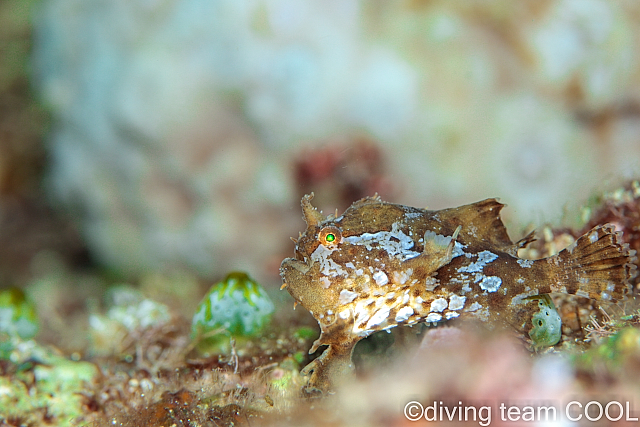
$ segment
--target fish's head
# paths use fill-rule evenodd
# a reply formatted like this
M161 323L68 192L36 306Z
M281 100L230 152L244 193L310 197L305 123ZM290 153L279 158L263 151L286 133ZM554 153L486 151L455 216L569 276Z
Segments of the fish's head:
M342 231L336 222L334 216L325 217L312 206L310 201L314 195L307 195L302 200L303 215L307 225L306 230L300 235L295 244L294 257L285 259L281 264L280 273L287 290L295 300L309 311L321 325L327 325L335 322L335 317L340 309L339 295L341 290L344 286L346 277L342 268L336 261L339 252L342 248Z
M310 204L311 196L305 196L302 200L303 215L307 224L306 229L296 241L294 257L283 260L280 270L284 285L293 298L310 312L319 323L325 336L330 329L333 335L353 334L361 337L392 324L395 317L390 315L397 309L384 307L386 295L396 301L399 287L408 287L412 271L406 271L404 261L419 255L412 234L403 219L406 213L399 205L385 204L376 197L367 198L356 202L339 218L332 215L325 217ZM385 320L378 323L370 321L379 310L387 313Z

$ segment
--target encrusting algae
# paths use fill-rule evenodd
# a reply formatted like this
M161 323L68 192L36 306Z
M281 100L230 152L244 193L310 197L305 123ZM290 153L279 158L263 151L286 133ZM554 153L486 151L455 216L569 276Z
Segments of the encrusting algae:
M433 211L383 202L378 196L368 197L355 202L340 216L330 215L326 218L311 205L312 194L302 198L302 209L307 228L295 242L295 256L282 261L281 274L286 288L296 302L308 309L320 325L321 335L312 346L310 353L325 345L329 346L322 355L304 368L302 373L310 375L306 392L325 392L333 390L336 379L353 373L352 352L357 342L375 332L401 325L413 325L421 322L436 323L460 317L473 318L514 329L525 336L530 336L534 347L554 345L561 338L560 320L547 294L553 292L577 295L600 301L618 302L629 292L631 278L636 275L635 254L609 224L595 227L556 255L538 260L520 259L516 252L534 239L531 234L515 244L510 240L499 213L503 206L493 198L456 208Z

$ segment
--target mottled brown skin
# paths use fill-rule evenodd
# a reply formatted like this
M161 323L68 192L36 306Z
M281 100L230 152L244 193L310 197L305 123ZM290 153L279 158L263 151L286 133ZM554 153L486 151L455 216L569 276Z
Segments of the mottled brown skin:
M492 199L456 208L432 211L383 202L376 196L357 201L339 217L321 215L310 203L312 194L302 198L303 214L308 227L296 242L295 257L284 259L280 270L284 285L293 298L311 312L321 326L321 334L309 352L315 352L320 345L329 347L302 372L310 375L307 391L331 391L337 379L346 377L353 372L352 351L358 341L374 332L402 325L411 325L421 322L439 322L458 317L474 317L493 325L506 325L524 334L531 328L531 316L538 308L536 296L553 292L561 292L614 302L621 300L627 292L630 278L635 274L635 253L623 244L611 226L596 227L556 256L534 261L522 260L517 257L517 249L532 240L530 236L515 244L510 239L499 215L503 205Z

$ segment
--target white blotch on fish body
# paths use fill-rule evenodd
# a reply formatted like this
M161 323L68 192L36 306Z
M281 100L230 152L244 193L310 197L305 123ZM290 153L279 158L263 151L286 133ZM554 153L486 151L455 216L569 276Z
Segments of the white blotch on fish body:
M595 243L598 239L598 234L597 230L594 230L588 235L590 243Z
M479 285L481 289L482 289L488 292L496 292L500 287L502 282L501 278L500 278L496 276L487 276L482 279L482 280Z
M430 313L425 319L426 322L437 322L442 320L442 315L438 313Z
M420 253L410 249L414 247L414 240L400 229L400 222L395 222L392 226L392 231L382 231L375 233L366 233L356 236L350 236L343 238L343 242L351 244L364 246L369 251L379 248L385 250L390 258L395 258L403 261L420 255Z
M404 271L394 271L392 274L394 283L402 285L404 285L409 278L410 278L413 273L413 270L414 269L410 268Z
M407 289L404 294L402 298L402 300L401 304L407 304L409 302L410 298L409 294L409 290Z
M532 265L534 261L533 260L523 259L518 259L517 262L521 267L526 268L531 268Z
M461 267L456 271L461 272L474 273L478 273L483 271L484 266L498 258L496 254L486 250L478 253L478 260L466 266Z
M402 308L397 312L395 319L396 322L402 322L407 320L410 316L414 314L414 310L410 307L406 306Z
M458 317L459 315L459 313L454 311L448 311L445 315L445 317L447 320Z
M438 280L432 277L427 277L425 281L426 290L431 291L436 290L434 289L438 286L439 282Z
M434 300L431 304L430 309L431 312L441 312L445 309L447 308L448 304L446 299L442 298L439 298Z
M476 301L471 304L471 306L464 311L468 312L473 312L478 310L482 308L482 305Z
M486 307L475 312L475 315L483 321L488 321L489 319L490 313L488 309Z
M405 214L405 217L408 219L419 218L424 214L420 212L409 212Z
M354 314L356 318L354 323L356 324L354 325L359 325L365 322L370 316L370 312L365 306L365 304L357 303L354 309Z
M321 286L325 289L327 289L330 287L331 283L331 282L328 277L324 276L320 277Z
M344 289L340 292L338 304L343 305L351 302L356 298L358 294L354 292Z
M510 305L513 306L520 305L527 298L536 295L537 295L538 290L534 291L530 291L516 295L512 297Z
M449 310L459 310L463 308L467 297L455 295L451 295L448 306Z
M310 256L312 262L319 263L320 267L319 268L321 273L326 276L333 277L340 275L345 276L347 275L346 271L338 264L329 257L336 249L329 249L322 245L318 245L315 251Z
M452 252L452 258L456 258L456 257L464 255L469 258L473 255L473 254L464 252L464 249L468 246L466 245L460 244L462 243L456 241L454 245L454 248Z
M371 328L380 324L387 319L390 309L389 307L383 307L377 311L369 320L366 325L365 329L371 329Z
M386 285L389 281L387 276L385 272L381 271L378 271L372 275L373 278L378 286L382 286Z

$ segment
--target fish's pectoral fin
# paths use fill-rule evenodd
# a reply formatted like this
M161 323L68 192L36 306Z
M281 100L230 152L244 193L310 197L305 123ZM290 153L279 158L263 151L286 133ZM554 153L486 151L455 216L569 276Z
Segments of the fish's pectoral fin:
M406 260L403 264L408 268L420 269L427 275L433 273L445 265L449 264L453 258L453 253L455 246L456 240L463 226L459 225L455 230L452 236L445 236L439 235L432 231L426 231L424 237L424 247L423 251L419 256Z
M352 332L354 320L352 313L346 316L337 315L334 321L330 323L321 323L321 335L312 345L309 354L315 353L320 346L328 346L321 355L306 366L300 373L310 376L304 390L307 394L329 393L335 390L337 385L354 375L354 365L352 361L352 353L357 342L362 338Z
M312 361L302 369L301 374L309 377L306 385L303 389L305 393L312 395L315 394L330 393L334 392L339 384L352 378L355 372L354 365L352 361L352 354L355 346L355 342L349 342L342 345L334 344L330 344L320 356Z

